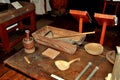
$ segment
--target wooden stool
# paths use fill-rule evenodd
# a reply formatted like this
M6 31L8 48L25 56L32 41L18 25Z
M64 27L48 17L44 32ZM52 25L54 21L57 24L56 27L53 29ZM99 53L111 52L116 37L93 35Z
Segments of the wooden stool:
M104 45L103 44L106 30L107 25L108 26L115 26L116 22L115 24L115 20L116 16L115 15L111 15L105 14L95 13L94 16L99 25L102 25L102 32L101 33L100 44Z
M79 21L79 32L82 33L83 23L84 22L89 23L87 22L91 23L92 20L91 19L87 11L74 10L70 10L70 14L76 19Z
M106 8L108 4L111 5L115 6L115 10L114 14L116 15L118 11L119 2L108 1L104 1L104 4L102 13L105 13L106 9Z

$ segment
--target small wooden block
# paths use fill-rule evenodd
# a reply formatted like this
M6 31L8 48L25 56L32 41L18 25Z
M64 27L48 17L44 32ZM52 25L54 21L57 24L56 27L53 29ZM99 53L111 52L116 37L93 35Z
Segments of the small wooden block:
M43 52L42 51L42 55L46 56L52 59L54 59L58 54L59 56L60 52L56 50L49 48Z

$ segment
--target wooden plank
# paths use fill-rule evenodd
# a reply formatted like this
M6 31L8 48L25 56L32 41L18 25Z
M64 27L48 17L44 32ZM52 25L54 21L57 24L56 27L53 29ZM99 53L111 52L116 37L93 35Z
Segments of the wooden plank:
M106 54L107 50L104 50L104 51L101 55L97 56L92 55L88 54L81 46L81 49L78 49L74 55L67 54L63 52L60 53L54 60L47 57L43 55L42 56L42 52L46 50L48 47L41 45L37 44L36 46L36 50L35 53L31 54L29 54L29 55L24 52L24 49L21 50L14 55L9 58L8 59L4 61L4 63L22 72L28 75L33 78L37 79L38 80L50 80L54 79L49 76L52 74L54 74L65 79L66 80L74 80L77 75L81 72L88 62L92 62L92 65L88 70L81 78L81 80L85 80L87 77L95 67L96 66L100 67L99 68L99 69L96 74L92 77L92 80L95 80L99 78L100 80L104 80L105 76L112 71L112 67L113 65L107 61L106 57L105 56L105 52ZM54 62L57 60L62 60L69 61L73 59L76 59L74 58L79 58L82 60L73 63L71 64L69 69L65 71L61 71L55 66ZM27 56L31 62L29 65L24 59L24 56Z
M27 77L26 76L19 73L11 69L12 70L10 70L0 77L0 80L10 80L8 79L15 80L33 80L31 78Z
M2 63L1 65L0 63L0 76L1 76L10 70L9 68L5 67L6 66Z
M16 72L16 74L10 78L13 80L20 80L20 78L22 79L24 78L21 78L23 76L24 77L22 74Z
M17 79L19 80L34 80L30 78L22 75L22 76ZM15 80L16 80L16 79L15 78Z
M1 80L5 80L9 79L16 74L16 72L12 70L10 70L1 77L0 78Z

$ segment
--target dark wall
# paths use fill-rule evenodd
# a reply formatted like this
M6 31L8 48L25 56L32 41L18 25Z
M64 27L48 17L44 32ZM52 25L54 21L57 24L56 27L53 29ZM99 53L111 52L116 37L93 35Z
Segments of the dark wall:
M104 0L68 0L68 5L67 9L70 10L70 9L79 10L88 11L89 14L93 21L93 23L97 23L96 22L94 18L94 14L95 12L98 13L102 13L103 8Z
M87 11L91 14L93 14L95 12L102 12L102 11L104 0L68 0L68 9L82 10L86 10Z

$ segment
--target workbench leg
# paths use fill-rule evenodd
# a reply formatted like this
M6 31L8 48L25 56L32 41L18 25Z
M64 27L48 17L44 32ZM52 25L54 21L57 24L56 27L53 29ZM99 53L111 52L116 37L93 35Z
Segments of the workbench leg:
M31 28L30 28L32 32L36 30L36 20L35 11L32 11L30 15L30 22Z
M8 36L8 34L6 29L2 24L0 27L0 35L2 43L2 47L4 48L5 52L10 52L11 48L10 50L10 42Z

